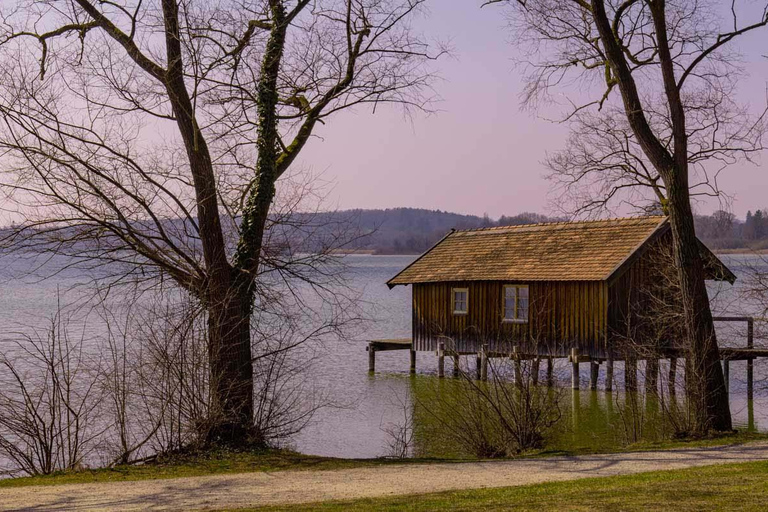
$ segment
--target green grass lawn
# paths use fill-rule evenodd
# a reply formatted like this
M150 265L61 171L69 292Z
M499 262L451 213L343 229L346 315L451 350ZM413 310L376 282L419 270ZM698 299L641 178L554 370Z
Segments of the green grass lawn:
M406 464L448 462L462 462L468 459L343 459L312 456L284 450L267 450L247 452L221 452L181 455L162 458L154 462L138 465L117 466L113 468L63 472L47 475L0 480L0 488L37 485L49 485L161 479L231 473L291 470L329 470L359 467L368 467L387 464ZM768 434L738 433L695 440L645 443L628 446L624 451L658 450L685 447L705 447L768 440ZM543 451L524 454L525 457L538 457L600 453L600 450L580 449L573 451Z
M667 511L732 510L768 510L768 461L629 475L507 488L472 490L390 498L321 503L301 506L251 509L252 512L283 511L321 511L325 512L342 511L489 511L516 510L589 511L593 510L628 511L662 510Z

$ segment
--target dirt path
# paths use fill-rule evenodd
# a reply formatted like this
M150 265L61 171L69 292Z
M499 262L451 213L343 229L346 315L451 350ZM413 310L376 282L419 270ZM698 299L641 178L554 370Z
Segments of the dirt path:
M491 462L398 465L326 471L288 471L272 473L257 473L129 482L29 487L13 489L0 489L0 510L48 510L85 511L108 510L199 510L242 507L422 493L473 488L513 486L575 479L768 459L768 443L761 442L744 445L701 449L691 449Z

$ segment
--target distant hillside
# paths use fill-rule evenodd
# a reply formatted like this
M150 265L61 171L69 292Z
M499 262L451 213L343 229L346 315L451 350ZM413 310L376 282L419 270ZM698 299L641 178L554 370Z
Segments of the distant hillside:
M342 217L350 226L356 228L363 236L350 249L368 251L378 254L420 254L432 246L451 229L470 229L503 225L527 224L563 220L534 213L524 213L513 216L503 216L496 221L485 216L466 215L442 211L412 208L395 208L382 210L367 210L361 209L338 212L332 215Z
M503 216L496 220L490 218L442 211L413 208L393 208L389 209L364 209L348 210L325 215L333 216L335 222L340 220L350 228L358 231L362 237L348 248L379 254L420 254L432 246L452 228L467 229L505 225L517 225L568 220L560 217L553 217L527 212L512 216ZM768 248L768 209L748 213L745 220L738 219L732 214L719 210L710 215L695 215L697 235L704 243L715 251L736 251L763 250Z

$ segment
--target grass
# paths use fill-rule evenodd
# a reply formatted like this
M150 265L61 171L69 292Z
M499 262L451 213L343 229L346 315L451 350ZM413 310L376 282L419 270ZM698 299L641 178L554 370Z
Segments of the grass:
M0 480L0 488L31 486L147 480L250 472L294 470L331 470L394 464L443 463L462 463L469 459L440 459L434 458L394 459L342 459L307 455L285 450L264 450L243 452L220 451L169 456L150 463L120 466L109 468L61 472L46 475ZM711 437L702 439L638 443L618 451L637 451L662 450L686 447L699 447L718 446L768 440L768 434L749 433L745 432ZM543 457L565 455L579 455L599 453L606 453L606 450L581 449L572 451L555 450L527 453L520 457Z
M346 511L410 511L414 512L440 510L454 511L559 510L578 511L599 510L634 511L657 510L692 511L705 510L768 510L768 461L757 462L599 478L516 487L471 490L389 498L365 499L350 501L248 509L253 512L286 511L318 511L323 512Z
M233 473L292 470L326 470L368 466L392 462L387 459L343 459L312 456L285 450L264 450L243 452L221 451L170 456L148 463L136 465L121 465L109 468L59 472L53 474L0 480L0 488L40 485L50 485L162 479Z

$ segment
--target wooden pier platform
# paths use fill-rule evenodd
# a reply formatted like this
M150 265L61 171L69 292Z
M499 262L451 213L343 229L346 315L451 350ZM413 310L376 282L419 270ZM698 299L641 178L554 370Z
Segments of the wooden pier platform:
M482 345L477 352L466 352L452 350L446 347L446 343L440 342L437 349L438 365L438 377L443 377L445 368L444 361L445 357L454 358L454 376L458 376L458 362L460 356L473 356L477 358L477 379L486 380L488 360L492 358L510 358L517 361L517 365L526 360L532 361L538 377L539 363L543 360L547 362L547 383L552 386L552 371L554 359L566 357L572 367L572 388L579 389L579 363L590 363L590 389L596 389L601 364L606 363L606 391L612 391L613 369L614 360L622 360L620 353L606 358L596 358L581 354L578 348L573 348L566 354L547 354L518 352L518 347L512 347L512 351L498 352L489 350L488 345ZM727 386L729 387L730 361L747 361L747 377L748 399L753 399L753 384L754 378L753 361L758 358L768 358L768 347L754 347L754 326L755 318L742 316L713 317L714 322L734 322L746 324L746 347L721 346L719 351ZM656 387L659 359L670 359L670 379L674 382L677 371L678 359L684 359L686 354L683 349L672 347L665 347L652 356L637 353L624 365L632 364L627 381L628 386L635 381L638 361L645 360L646 370L651 374L645 377L652 387ZM416 352L411 338L386 339L368 340L367 345L369 356L369 372L375 372L375 353L381 351L410 350L410 373L416 373Z
M375 372L375 353L381 351L406 350L410 350L410 372L415 373L416 352L413 349L413 344L411 338L395 338L393 339L386 339L368 340L368 344L366 348L368 352L369 368L369 372Z

